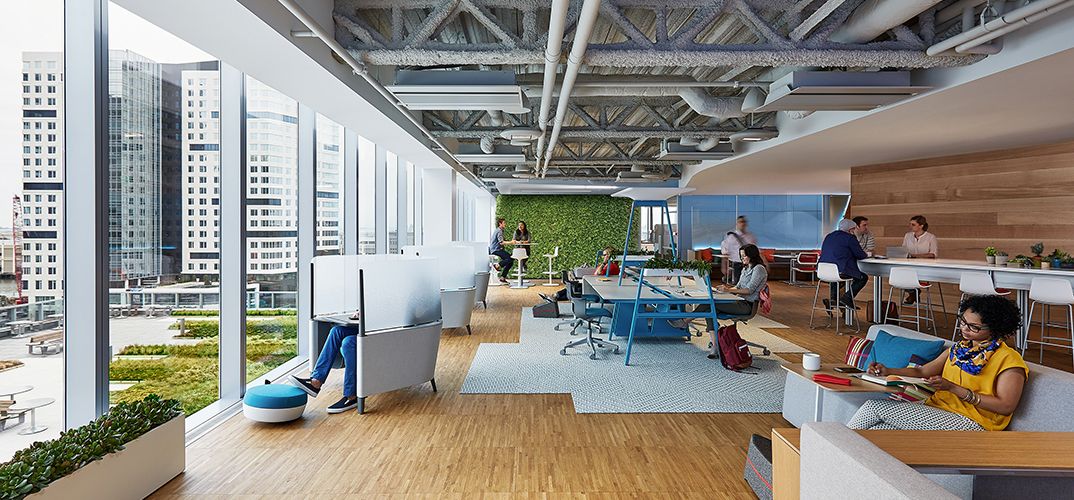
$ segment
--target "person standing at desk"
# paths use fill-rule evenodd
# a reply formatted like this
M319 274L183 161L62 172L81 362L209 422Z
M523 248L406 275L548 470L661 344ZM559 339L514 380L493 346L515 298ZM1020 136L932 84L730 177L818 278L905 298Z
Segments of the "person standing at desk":
M916 215L910 218L909 226L910 231L905 234L903 242L903 247L907 248L909 258L929 258L933 259L937 258L938 248L937 239L933 233L928 232L929 225L926 219L923 215ZM912 290L907 292L904 298L904 304L912 304L917 300L918 290Z
M757 245L757 238L753 233L748 231L748 222L745 216L741 215L736 218L736 230L728 232L721 244L721 250L722 254L729 256L730 263L728 270L731 274L732 278L732 282L736 282L740 279L743 268L739 250L746 245Z
M530 245L531 237L525 222L520 220L513 236L513 241L517 242L516 248L524 248L529 256L530 254ZM520 267L523 274L526 273L528 258L520 260Z
M867 285L868 277L858 269L857 261L868 257L861 245L853 233L859 227L851 220L843 219L838 223L837 230L830 233L823 239L819 262L836 264L841 277L853 279L850 288L840 300L841 304L849 308L854 308L854 297ZM829 299L822 299L826 310L832 316L832 303L836 302L837 295L839 288L839 283L831 283Z

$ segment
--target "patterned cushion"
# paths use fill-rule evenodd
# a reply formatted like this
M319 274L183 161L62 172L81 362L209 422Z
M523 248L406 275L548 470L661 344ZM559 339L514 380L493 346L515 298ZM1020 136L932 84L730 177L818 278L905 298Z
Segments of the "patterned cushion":
M873 341L861 337L851 336L848 340L848 347L844 359L844 363L862 370L867 368L866 362L872 349Z

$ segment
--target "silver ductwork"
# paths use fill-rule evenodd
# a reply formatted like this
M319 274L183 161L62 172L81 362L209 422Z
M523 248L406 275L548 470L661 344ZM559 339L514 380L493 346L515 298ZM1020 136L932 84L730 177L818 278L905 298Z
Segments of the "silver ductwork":
M830 41L842 43L862 43L871 41L894 27L902 24L939 3L942 0L868 0L855 10L848 20L829 37Z
M480 139L480 148L484 153L489 154L493 154L495 150L494 141L493 137L484 137Z
M683 88L678 90L678 94L688 104L693 111L701 115L710 117L722 121L731 118L745 117L747 113L742 110L744 98L740 97L714 97L707 94L702 88Z
M1074 0L1038 0L1013 10L963 33L949 38L928 48L926 52L928 56L938 55L953 49L957 53L970 53L981 45L1074 5Z

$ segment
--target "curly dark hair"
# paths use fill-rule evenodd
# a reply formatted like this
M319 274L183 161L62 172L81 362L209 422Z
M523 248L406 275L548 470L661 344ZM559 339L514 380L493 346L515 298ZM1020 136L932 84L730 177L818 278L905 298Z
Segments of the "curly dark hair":
M971 310L981 316L981 321L990 331L992 340L1002 339L1018 332L1021 327L1021 315L1019 307L1011 301L1001 296L975 296L971 295L963 299L959 306L959 313L960 317L966 310Z

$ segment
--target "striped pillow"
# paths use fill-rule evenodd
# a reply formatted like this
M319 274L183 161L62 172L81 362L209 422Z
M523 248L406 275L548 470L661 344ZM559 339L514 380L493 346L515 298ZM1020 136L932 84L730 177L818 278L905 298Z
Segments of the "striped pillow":
M852 336L848 340L848 345L844 361L845 364L856 367L861 370L867 369L866 363L873 345L873 341L867 339L862 337Z

